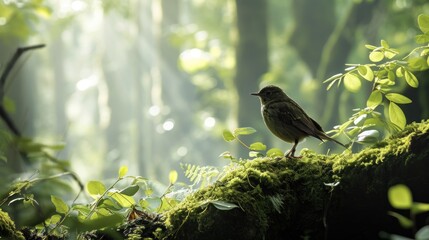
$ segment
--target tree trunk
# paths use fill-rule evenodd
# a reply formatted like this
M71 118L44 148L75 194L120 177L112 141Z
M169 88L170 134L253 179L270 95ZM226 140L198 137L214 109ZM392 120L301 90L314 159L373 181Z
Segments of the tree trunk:
M236 0L238 41L236 48L236 71L235 82L238 95L238 102L237 106L238 112L238 125L241 127L250 127L255 125L255 112L259 113L259 104L256 98L252 100L250 93L258 91L260 81L263 74L267 72L269 67L268 52L268 32L267 25L268 17L266 0ZM257 120L260 121L259 115Z

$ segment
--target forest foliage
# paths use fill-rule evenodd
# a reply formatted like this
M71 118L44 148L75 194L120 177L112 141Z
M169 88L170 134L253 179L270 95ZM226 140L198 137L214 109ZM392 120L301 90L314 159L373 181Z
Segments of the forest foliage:
M109 78L95 95L100 94L99 102L109 105L111 113L110 123L125 122L129 116L134 121L125 127L103 122L103 106L95 106L97 115L88 122L97 122L96 127L83 121L71 128L77 136L88 130L91 141L81 143L54 141L40 141L37 136L26 137L30 132L47 134L40 130L24 131L24 136L14 136L4 127L0 133L2 140L0 156L3 164L8 166L2 170L1 185L6 187L1 191L0 208L10 214L27 238L37 239L49 235L58 238L75 238L88 239L104 236L133 239L149 238L158 239L170 234L165 223L165 214L198 190L211 186L231 171L243 166L250 160L260 157L281 158L283 151L275 147L277 142L264 134L261 120L248 111L248 106L258 107L255 103L242 100L250 93L249 88L258 88L260 84L277 84L297 95L298 89L312 97L303 100L305 106L312 106L314 112L326 101L321 117L324 124L341 122L329 132L333 137L341 137L351 142L350 150L359 151L354 142L366 147L404 129L407 123L425 116L427 105L421 92L426 90L425 78L429 63L429 15L418 14L416 24L420 32L414 36L418 46L408 44L405 48L397 45L385 31L380 44L360 44L370 50L366 54L369 64L360 58L359 63L347 64L345 71L329 77L333 69L323 56L314 57L307 54L324 51L311 50L316 44L308 44L308 49L300 49L298 34L286 36L278 32L293 32L304 23L297 20L294 27L270 20L270 16L264 16L267 24L260 27L278 34L277 38L259 37L269 45L279 48L269 56L265 44L259 50L267 54L260 58L262 67L255 70L255 80L241 82L234 71L247 55L238 56L233 43L240 37L236 31L228 31L229 24L234 22L235 15L231 4L213 3L209 6L196 4L189 8L200 18L200 24L179 28L175 19L159 28L169 37L154 35L139 24L138 31L129 34L127 40L138 46L138 38L150 38L153 43L160 39L161 49L174 49L168 53L160 51L175 67L166 71L158 61L151 62L143 69L134 69L132 74L151 77L136 80L135 97L144 103L130 106L138 112L124 114L118 110L129 108L128 86L117 85L117 73L104 66L102 75ZM29 26L59 16L44 0L31 0L24 8L18 3L0 5L4 27L0 29L0 38L25 42L34 33ZM123 152L124 138L130 137L138 142L133 148L140 159L151 159L152 162L131 162L129 167L112 160L105 173L110 179L96 180L97 172L86 172L92 179L83 181L73 166L74 162L62 159L59 152L76 150L80 158L104 160L101 165L107 165L108 159L126 159L115 151ZM413 226L413 217L427 210L427 204L412 202L412 193L400 184L389 191L389 199L393 207L402 210L410 209L410 216L388 212L406 227ZM64 107L68 97L77 101L95 96L90 94L77 98L78 93L71 93L60 87L69 84L66 79L67 68L55 68L54 74L60 83L54 84L56 109L55 120L66 118ZM106 1L102 10L114 17L105 21L112 23L117 19L144 23L136 9L143 10L152 5L147 1L134 10L123 4L116 5L111 1ZM339 32L348 24L367 24L350 21L359 7L375 7L371 1L360 4L339 2L335 7L349 9L339 16L341 20L327 41L337 40L338 45L348 43ZM27 88L18 87L17 95L3 96L3 106L9 114L23 113L22 99L16 97L25 95L32 85ZM206 199L199 202L202 207L211 206L223 212L239 208L239 204L218 199ZM228 23L211 31L207 30L218 24L218 20L202 13L211 8L224 17ZM72 23L78 12L67 12L56 27L54 35L64 26ZM76 88L91 88L94 78L88 77L77 83ZM132 51L131 58L147 63L157 54L147 57ZM64 130L65 121L52 124L41 121L41 125ZM57 56L58 65L65 66L73 56ZM178 128L191 134L191 141L172 129ZM214 144L223 138L227 142L238 142L238 146ZM306 74L312 76L302 81L285 81ZM274 2L269 7L273 15L281 8L275 9L281 2ZM103 99L104 88L110 95L118 94L116 100L111 98ZM294 53L287 49L284 38L298 50ZM338 119L333 119L335 107L337 101L340 109ZM274 197L271 202L279 209L282 200ZM419 112L406 110L405 105L423 109ZM153 5L166 13L172 10L162 5ZM287 7L299 9L306 4L295 3ZM178 81L160 84L173 75ZM416 233L427 237L427 226ZM314 62L327 66L315 71ZM163 160L176 158L173 164L163 164ZM55 50L62 49L60 41L54 43ZM330 90L327 95L318 93L326 87ZM153 122L146 121L145 115L153 116ZM302 60L297 62L285 61L294 57ZM129 71L125 63L116 67ZM111 136L108 140L100 140L103 134ZM217 161L218 151L225 162ZM124 128L131 130L129 135L124 135ZM264 65L268 61L270 57L271 69ZM332 87L343 85L346 91ZM9 169L14 169L15 174L6 174ZM109 64L108 50L104 60ZM177 106L185 100L185 108ZM387 7L387 3L380 1L380 6ZM107 149L106 153L99 154L100 149ZM44 115L42 110L33 116ZM86 168L94 169L84 161ZM321 80L325 79L326 85L321 85ZM3 49L14 45L5 44ZM162 147L153 150L154 145ZM156 93L163 93L162 98Z

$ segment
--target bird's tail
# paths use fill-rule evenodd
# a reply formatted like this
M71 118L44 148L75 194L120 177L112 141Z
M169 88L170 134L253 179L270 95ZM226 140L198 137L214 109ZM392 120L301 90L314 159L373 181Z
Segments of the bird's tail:
M332 141L342 146L347 149L348 149L349 145L349 144L346 145L330 137L324 133L322 137L323 139Z

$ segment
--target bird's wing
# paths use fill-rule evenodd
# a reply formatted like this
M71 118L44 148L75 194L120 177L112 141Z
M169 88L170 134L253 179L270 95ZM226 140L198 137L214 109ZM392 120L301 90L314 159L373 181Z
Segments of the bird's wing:
M320 125L308 116L303 110L297 103L290 99L288 104L281 104L279 107L279 114L284 115L288 114L286 116L280 117L289 124L293 126L297 129L309 135L317 138L321 140L319 133L322 129Z

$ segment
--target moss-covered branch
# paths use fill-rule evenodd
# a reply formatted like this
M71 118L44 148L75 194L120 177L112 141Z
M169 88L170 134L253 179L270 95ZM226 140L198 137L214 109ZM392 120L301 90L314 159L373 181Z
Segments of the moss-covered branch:
M170 232L167 239L297 239L307 236L313 239L334 239L347 237L347 239L371 239L378 238L380 232L384 231L392 233L411 234L411 230L403 230L395 220L386 213L390 207L387 198L387 191L390 186L402 182L411 188L416 201L429 202L429 133L429 121L409 125L404 131L357 154L324 156L308 151L302 153L303 159L284 159L258 158L235 167L214 185L202 189L191 195L167 214L167 222ZM240 206L227 211L221 210L210 204L201 204L210 200L222 200ZM326 183L339 182L337 186L326 186Z

